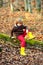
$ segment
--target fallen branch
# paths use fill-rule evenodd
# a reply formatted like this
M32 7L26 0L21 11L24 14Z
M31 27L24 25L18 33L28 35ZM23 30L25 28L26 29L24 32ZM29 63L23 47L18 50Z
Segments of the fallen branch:
M31 40L26 40L27 45L28 49L30 46L32 48L33 47L38 49L42 49L43 51L43 42L41 41L40 41L33 39L29 39ZM9 35L6 34L0 33L0 39L4 40L6 43L6 41L11 42L11 45L19 45L20 41L19 43L18 39L14 38L13 40Z

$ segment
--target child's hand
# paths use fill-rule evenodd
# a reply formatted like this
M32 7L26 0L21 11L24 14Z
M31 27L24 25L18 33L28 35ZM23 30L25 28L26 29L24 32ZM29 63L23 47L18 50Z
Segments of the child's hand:
M25 29L22 30L25 31Z
M11 37L12 39L16 37Z
M28 29L26 29L26 33L28 33Z

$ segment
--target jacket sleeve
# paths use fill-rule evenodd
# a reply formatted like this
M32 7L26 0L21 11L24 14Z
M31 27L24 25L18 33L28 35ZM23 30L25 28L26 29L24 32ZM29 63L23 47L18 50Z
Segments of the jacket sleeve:
M26 32L30 32L30 29L26 26L24 26L24 29L26 29Z
M11 31L11 38L13 35L13 33L15 33L17 29L17 27L13 27L13 29Z
M23 28L26 29L28 29L26 28L28 27L23 25Z

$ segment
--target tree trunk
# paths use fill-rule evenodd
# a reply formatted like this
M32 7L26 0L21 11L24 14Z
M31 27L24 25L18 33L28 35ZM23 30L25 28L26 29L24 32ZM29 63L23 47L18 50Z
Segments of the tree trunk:
M41 0L41 13L43 16L43 0Z
M25 11L27 11L32 12L31 1L32 0L24 0L25 6Z
M24 0L25 7L25 11L27 11L27 0Z
M36 0L36 9L39 11L41 11L41 0Z
M10 3L11 12L15 11L14 10L13 4L14 0L11 0Z
M37 1L33 0L31 2L32 7L32 11L33 13L36 12L36 2Z
M0 0L0 7L4 6L3 5L3 0Z
M32 2L32 8L35 8L36 7L36 3L35 0L32 0L31 4Z

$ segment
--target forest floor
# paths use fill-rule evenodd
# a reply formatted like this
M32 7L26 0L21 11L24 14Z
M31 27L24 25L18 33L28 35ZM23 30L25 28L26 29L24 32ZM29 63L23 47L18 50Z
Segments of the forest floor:
M10 8L4 8L6 9L2 8L0 10L0 33L5 33L9 35L10 35L11 31L11 30L15 24L16 20L20 17L24 18L23 19L24 26L25 25L29 26L28 27L36 37L36 39L43 41L43 16L40 15L42 14L36 13L31 13L23 11L20 11L16 12L18 11L11 13ZM27 56L22 56L19 54L20 48L18 47L14 47L9 44L11 42L6 42L6 45L5 42L1 41L0 42L0 46L2 50L0 53L0 65L43 65L43 52L37 49L30 49L26 48L26 50ZM2 44L3 43L5 44Z
M18 47L14 47L8 44L7 44L3 43L5 44L0 44L1 49L2 47L2 52L0 52L0 65L43 65L43 52L36 49L30 49L26 48L26 50L27 56L21 56L19 52L20 50L20 48ZM7 43L8 43L8 42L7 41Z

